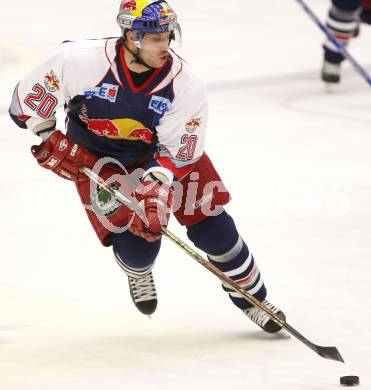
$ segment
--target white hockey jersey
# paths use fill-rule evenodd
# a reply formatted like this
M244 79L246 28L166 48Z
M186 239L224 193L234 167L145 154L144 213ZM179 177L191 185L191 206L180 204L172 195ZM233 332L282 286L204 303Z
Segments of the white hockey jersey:
M50 58L28 74L16 87L10 109L10 115L20 127L28 128L37 134L53 129L56 125L55 111L59 107L64 106L66 111L66 133L74 142L84 146L99 157L113 157L124 165L134 166L140 163L148 170L162 165L170 180L173 173L179 180L192 170L192 165L203 155L208 116L206 91L203 85L192 72L189 65L174 53L170 52L166 63L162 68L156 69L146 81L140 86L135 85L132 74L126 65L123 46L120 38L102 39L63 43Z

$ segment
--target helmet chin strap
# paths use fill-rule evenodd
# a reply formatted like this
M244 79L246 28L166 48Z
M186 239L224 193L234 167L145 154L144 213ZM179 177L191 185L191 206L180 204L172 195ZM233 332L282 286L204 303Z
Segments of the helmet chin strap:
M126 49L127 50L131 53L134 58L131 62L132 63L136 63L144 66L150 70L151 69L156 69L146 63L145 62L141 57L140 59L140 51L139 47L137 53L135 53L127 46L125 41L123 41L123 44Z

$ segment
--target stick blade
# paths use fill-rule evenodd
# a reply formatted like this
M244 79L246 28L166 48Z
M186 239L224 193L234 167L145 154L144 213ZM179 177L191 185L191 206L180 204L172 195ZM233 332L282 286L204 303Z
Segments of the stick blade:
M344 363L344 361L340 353L336 347L326 347L316 346L316 350L319 355L324 358L332 360L337 361Z

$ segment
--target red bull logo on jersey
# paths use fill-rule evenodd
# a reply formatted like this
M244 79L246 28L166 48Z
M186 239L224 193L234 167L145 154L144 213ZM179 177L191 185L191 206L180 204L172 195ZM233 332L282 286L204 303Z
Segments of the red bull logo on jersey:
M84 115L80 115L80 120L87 125L87 129L93 132L95 135L102 136L113 139L123 139L131 141L141 141L148 144L152 143L154 137L154 133L150 129L146 128L143 124L135 120L129 118L121 119L91 119Z
M51 71L44 76L44 84L47 90L51 92L54 92L60 89L60 83L58 78L53 71L52 69Z
M115 125L112 120L104 119L89 119L88 117L80 116L81 121L82 121L86 124L88 129L98 136L117 137L120 135L119 130Z
M131 138L138 139L148 144L149 144L152 142L153 138L153 132L150 130L146 128L136 128L129 133L128 137Z
M201 123L201 118L195 118L188 122L187 122L186 126L186 130L190 133L192 133L200 127Z
M96 87L86 88L84 91L84 96L88 99L95 97L106 100L110 101L111 103L115 103L117 98L118 90L119 89L118 85L114 85L105 83L100 87Z

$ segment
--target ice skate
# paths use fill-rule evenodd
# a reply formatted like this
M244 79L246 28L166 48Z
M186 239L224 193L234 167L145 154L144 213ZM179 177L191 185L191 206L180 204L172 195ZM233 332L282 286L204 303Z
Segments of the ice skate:
M333 63L326 61L324 61L323 66L321 72L321 78L324 82L329 83L339 83L341 79L341 74L340 76L341 68L340 63Z
M157 296L153 276L151 272L145 276L141 278L136 278L128 277L130 292L133 302L140 312L144 314L149 316L155 312L157 305Z
M272 320L268 316L265 312L260 309L256 307L252 307L252 308L244 310L244 312L247 316L249 318L266 332L271 334L279 332L283 328L277 324ZM281 319L285 321L286 318L283 312L278 308L265 299L262 303L274 313Z

